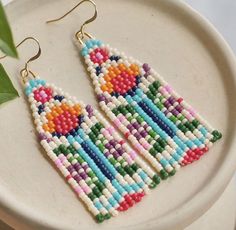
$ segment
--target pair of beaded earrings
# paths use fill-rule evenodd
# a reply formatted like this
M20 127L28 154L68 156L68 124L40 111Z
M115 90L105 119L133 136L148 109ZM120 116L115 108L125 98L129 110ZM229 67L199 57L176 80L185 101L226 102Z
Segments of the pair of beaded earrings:
M94 38L84 30L85 25L95 20L97 16L96 4L90 0L83 0L62 17L47 22L55 22L65 17L85 1L92 3L95 8L95 13L93 17L85 22L76 34L77 40L95 88L95 92L100 106L114 126L110 126L103 115L90 106L78 101L58 88L37 77L28 69L28 64L39 57L41 52L40 45L38 53L27 62L24 69L20 71L25 87L25 91L32 109L34 120L41 144L64 177L88 208L94 217L100 222L128 209L141 200L147 193L164 179L174 175L179 168L197 160L208 151L211 146L223 135L214 129L179 96L163 78L148 65L132 59ZM127 142L117 133L116 129L121 131L132 147L131 149ZM21 43L31 38L39 44L36 39L28 36Z

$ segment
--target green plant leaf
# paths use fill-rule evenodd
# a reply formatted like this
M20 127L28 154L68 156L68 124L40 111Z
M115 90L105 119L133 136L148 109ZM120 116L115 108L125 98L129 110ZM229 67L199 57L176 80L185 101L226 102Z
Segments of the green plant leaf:
M9 77L1 63L0 64L0 104L1 104L8 101L12 100L17 97L19 97L19 95L15 88L14 87Z
M17 58L18 56L17 51L15 47L12 34L6 15L4 11L3 5L2 4L0 0L0 50L6 54L6 55Z

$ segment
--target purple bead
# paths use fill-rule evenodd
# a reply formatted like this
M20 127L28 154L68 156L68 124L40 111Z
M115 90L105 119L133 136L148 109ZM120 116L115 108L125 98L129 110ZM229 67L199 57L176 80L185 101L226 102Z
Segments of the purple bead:
M75 171L72 165L69 165L67 168L71 175L74 171Z
M78 172L81 168L81 167L79 163L77 162L74 166L74 167Z
M114 140L110 140L109 143L113 146L117 145L116 144L116 141Z
M40 141L45 140L47 140L47 136L43 133L39 133L38 138L39 136Z
M99 102L104 101L106 100L105 96L101 94L97 95L97 98Z
M81 174L80 172L80 175L85 181L87 177L88 176L84 173L86 172L82 172Z
M116 159L120 156L117 152L114 152L113 155Z
M167 99L164 103L164 106L168 108L171 106L171 105Z
M134 129L130 123L128 126L127 124L127 127L130 131L131 133Z
M116 150L118 151L117 152L121 155L125 152L124 151L122 148L120 148Z
M143 66L144 71L147 72L151 69L150 68L148 64L146 63L144 63Z
M178 105L174 108L177 110L181 113L183 109L182 106Z
M147 125L149 124L144 124L143 128L146 130L149 126Z
M111 149L112 147L110 143L106 143L108 144L105 144L105 146L107 149Z
M141 136L145 138L147 136L147 132L144 130L143 130L140 132Z
M138 140L141 138L139 134L139 133L136 132L134 135L137 139Z
M168 110L167 110L165 111L164 112L164 113L166 117L169 112Z
M74 177L74 178L78 183L83 179L79 176L81 175L76 174Z
M108 151L105 153L104 154L106 157L107 159L110 154Z
M174 109L171 111L173 115L177 116L179 113L176 109Z
M135 129L139 129L140 127L140 126L136 121L134 124L133 122L133 126Z

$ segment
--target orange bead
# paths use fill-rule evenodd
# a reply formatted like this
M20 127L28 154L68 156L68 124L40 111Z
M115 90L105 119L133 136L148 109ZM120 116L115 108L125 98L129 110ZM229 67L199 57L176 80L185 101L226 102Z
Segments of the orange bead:
M51 113L53 117L55 117L59 115L56 111L52 111Z
M111 78L109 74L108 74L104 76L104 80L108 82L112 79Z
M53 119L53 117L51 113L47 113L49 114L46 114L46 117L49 121Z
M49 131L49 128L47 124L45 124L44 123L43 128L45 131Z
M106 85L102 85L101 88L103 92L107 91L107 86Z

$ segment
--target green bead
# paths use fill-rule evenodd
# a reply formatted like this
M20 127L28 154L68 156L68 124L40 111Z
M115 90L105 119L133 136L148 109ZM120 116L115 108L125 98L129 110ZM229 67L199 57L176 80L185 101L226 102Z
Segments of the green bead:
M157 139L157 140L161 147L164 148L165 148L167 144L166 141L160 138Z
M92 201L97 197L92 193L89 193L88 196Z
M135 163L134 162L131 166L134 171L136 172L139 168L139 166Z
M153 148L152 147L149 151L150 154L154 157L155 157L157 153L155 149Z
M98 197L100 197L102 195L98 188L96 187L95 186L92 190L94 194Z
M133 120L132 116L131 116L126 119L130 122L131 122L132 118Z
M192 133L195 129L195 128L191 123L187 121L185 124L185 125Z
M124 159L120 159L122 160L119 160L119 162L121 165L126 162Z
M126 174L126 173L123 168L122 169L119 165L117 168L117 171L123 176L127 175Z
M212 137L211 142L213 142L213 143L222 138L222 135L219 131L215 130L212 132L213 138Z
M95 182L94 182L97 187L98 187L100 191L102 191L106 188L105 187L101 182L97 181Z
M81 165L84 161L80 156L76 158Z
M104 217L100 212L99 214L95 216L95 217L98 222L98 223L102 223L104 221Z
M139 123L142 123L144 121L143 118L142 118L139 116L136 118Z
M154 86L152 85L149 86L149 90L150 90L152 94L156 94L156 90Z
M215 130L212 132L212 135L219 139L222 138L222 135L219 131Z
M163 169L160 171L160 175L161 179L166 180L168 177L168 173L164 170Z
M105 149L104 145L100 143L100 144L97 145L101 152L103 152Z
M157 90L161 85L159 81L158 81L154 81L153 84L153 85Z
M107 220L111 218L111 214L108 213L104 215L104 218Z
M153 146L156 150L157 151L160 153L162 153L164 149L159 145L160 144L156 142Z
M161 102L157 102L156 105L161 111L164 107L162 103Z
M93 182L94 181L90 180L88 181L87 182L88 187L89 186L93 184Z
M153 181L157 184L159 184L161 181L160 177L156 174L155 174L152 179L153 179Z
M119 115L119 112L116 108L111 111L117 116Z
M174 116L172 114L172 117L171 115L169 119L174 123L176 123L178 119Z
M92 171L90 171L87 173L89 177L93 177L94 175Z
M57 148L52 151L58 156L60 153L59 149Z
M151 189L152 189L156 188L157 184L153 182L149 185L150 190Z
M153 138L155 138L157 134L156 135L155 131L151 130L147 133Z
M59 146L59 150L63 153L67 150L66 146L62 144Z
M100 131L103 127L101 123L97 123L96 125L95 123L95 127Z
M68 160L71 164L72 162L74 159L75 158L71 156Z
M170 176L174 176L176 172L176 170L174 168L169 174Z
M111 158L108 160L112 163L111 164L115 165L113 164L116 164L117 161L113 158Z
M197 128L200 123L198 120L194 119L192 122L193 125Z
M185 133L189 130L182 124L179 124L178 127L183 133Z
M153 101L155 100L155 96L149 91L147 93L146 91L146 95L149 96L147 97Z
M130 175L132 176L134 173L133 169L127 165L125 167L125 171Z

